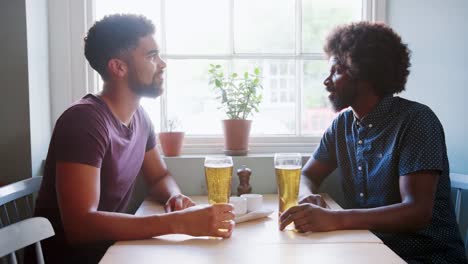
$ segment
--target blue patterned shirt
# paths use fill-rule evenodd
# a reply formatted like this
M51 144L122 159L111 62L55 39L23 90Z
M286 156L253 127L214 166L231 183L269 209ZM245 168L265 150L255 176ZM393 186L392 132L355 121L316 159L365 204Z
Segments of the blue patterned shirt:
M345 198L347 208L374 208L401 202L399 183L399 177L423 170L435 170L440 172L431 222L426 228L410 233L385 233L375 232L389 247L407 261L417 263L467 263L463 243L460 237L450 196L449 168L444 133L441 123L431 109L425 105L398 97L389 96L382 99L374 109L363 120L358 120L350 109L340 113L322 137L320 144L313 154L313 158L337 168Z

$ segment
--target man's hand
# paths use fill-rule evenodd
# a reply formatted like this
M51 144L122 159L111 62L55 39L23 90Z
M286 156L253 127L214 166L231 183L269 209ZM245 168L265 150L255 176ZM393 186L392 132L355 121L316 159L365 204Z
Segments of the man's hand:
M189 207L194 206L195 204L190 198L182 194L178 194L170 197L167 201L164 207L166 212L170 212L182 210Z
M280 217L280 230L282 230L291 223L294 222L296 229L300 232L307 232L312 231L319 232L330 231L339 229L339 225L340 221L339 217L336 212L329 209L327 209L308 203L292 207L284 212Z
M180 214L180 218L183 224L179 223L176 223L176 232L193 236L211 236L229 238L232 234L235 223L233 220L235 216L233 212L234 208L231 204L214 204L210 206L206 205L200 205L191 207L175 213Z
M309 203L325 208L327 208L327 205L325 201L321 195L317 194L312 194L302 197L299 198L299 204L304 204Z

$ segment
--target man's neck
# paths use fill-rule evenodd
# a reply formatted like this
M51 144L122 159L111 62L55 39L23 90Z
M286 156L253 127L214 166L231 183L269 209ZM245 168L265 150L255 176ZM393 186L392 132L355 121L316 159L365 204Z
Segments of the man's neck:
M125 85L118 83L109 82L105 82L100 96L104 101L117 119L127 126L130 124L131 120L139 105L140 97L134 94L127 85Z
M367 116L375 107L379 102L381 98L375 95L371 94L368 94L363 96L359 96L356 100L356 101L351 107L353 111L355 116L360 120L361 120Z

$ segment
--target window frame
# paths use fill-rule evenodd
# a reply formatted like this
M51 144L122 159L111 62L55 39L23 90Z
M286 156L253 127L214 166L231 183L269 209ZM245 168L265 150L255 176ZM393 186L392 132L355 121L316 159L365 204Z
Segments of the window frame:
M54 123L63 111L73 102L80 99L85 93L98 93L98 75L88 64L83 55L83 42L81 36L85 35L87 30L94 22L95 12L94 8L96 0L85 0L81 1L67 0L49 0L49 25L50 53L51 97L52 111L52 119ZM193 55L183 55L165 54L166 44L164 29L165 13L161 12L161 24L162 36L159 41L164 59L221 59L225 60L242 59L295 59L296 69L301 69L303 60L324 60L324 53L301 53L302 49L302 0L295 0L296 16L296 27L295 32L296 54L272 54L264 53L260 54L236 53L233 46L234 40L230 38L230 47L231 54ZM299 136L301 131L301 121L296 123L296 131L299 135L250 136L249 153L297 152L307 153L314 149L322 137L317 136ZM222 154L224 136L194 136L186 136L184 144L183 154ZM362 20L386 22L386 0L362 0ZM296 90L296 99L299 104L296 108L296 120L301 120L302 96L302 84L298 84ZM234 0L230 0L230 17L229 25L231 32L230 36L234 36ZM161 100L161 116L167 116L167 96L163 94ZM302 80L302 70L296 70L296 80ZM161 118L161 130L166 127L165 118ZM164 11L164 5L167 0L161 0L161 6Z

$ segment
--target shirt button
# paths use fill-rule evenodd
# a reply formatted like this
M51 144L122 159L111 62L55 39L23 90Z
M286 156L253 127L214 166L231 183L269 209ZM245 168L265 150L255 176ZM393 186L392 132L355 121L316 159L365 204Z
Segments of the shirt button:
M358 170L362 170L362 167L360 166L358 166Z
M369 124L368 127L371 128L374 126L371 124Z
M362 193L358 194L361 196L359 197L364 197L364 194Z
M359 139L358 144L362 144L363 143L361 139L360 141Z

